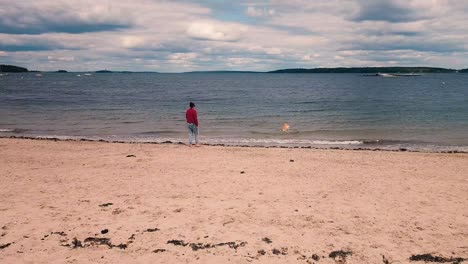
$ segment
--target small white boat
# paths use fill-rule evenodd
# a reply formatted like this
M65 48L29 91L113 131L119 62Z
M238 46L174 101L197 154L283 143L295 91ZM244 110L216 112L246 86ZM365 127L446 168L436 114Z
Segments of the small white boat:
M39 73L34 75L37 77L42 77L43 75Z
M385 73L377 73L376 76L385 77L398 77L396 75Z
M89 73L86 73L83 75L87 76L91 76L93 74Z

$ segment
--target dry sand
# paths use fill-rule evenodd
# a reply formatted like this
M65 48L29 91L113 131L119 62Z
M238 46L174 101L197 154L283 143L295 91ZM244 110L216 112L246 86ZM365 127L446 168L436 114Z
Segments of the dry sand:
M13 139L0 139L0 263L409 263L411 255L428 254L435 256L468 258L468 155L389 152L221 147L190 148L178 145L120 144L93 142L61 142ZM335 251L341 251L351 253L343 257Z

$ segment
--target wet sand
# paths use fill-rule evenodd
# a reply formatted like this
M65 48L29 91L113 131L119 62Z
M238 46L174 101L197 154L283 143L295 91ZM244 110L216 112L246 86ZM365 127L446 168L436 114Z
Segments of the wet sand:
M1 138L0 146L0 263L422 263L426 260L444 263L462 263L468 256L468 154L459 154L293 149L281 149L204 146L196 149L174 144L117 144L98 142L50 141Z

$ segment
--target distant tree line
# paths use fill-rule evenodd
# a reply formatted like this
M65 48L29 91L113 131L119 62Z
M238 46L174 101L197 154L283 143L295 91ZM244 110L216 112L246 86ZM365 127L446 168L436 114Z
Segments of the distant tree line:
M0 65L0 72L28 72L28 69L26 68L10 65Z

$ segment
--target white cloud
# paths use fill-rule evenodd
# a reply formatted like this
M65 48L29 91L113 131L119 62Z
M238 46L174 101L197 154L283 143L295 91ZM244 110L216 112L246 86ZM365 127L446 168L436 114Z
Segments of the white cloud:
M47 57L49 61L55 61L70 62L75 60L76 59L72 56L49 56Z
M301 59L305 61L310 61L315 60L320 57L320 54L316 53L314 54L310 54L304 55Z
M260 8L252 6L248 6L246 13L248 16L257 17L272 16L276 14L276 12L274 9L264 8Z
M234 41L239 40L243 33L247 31L247 27L243 25L232 23L224 23L212 21L198 21L190 24L187 30L187 34L191 37L197 39L209 40L218 41Z
M167 56L168 62L186 68L195 66L194 65L194 61L199 55L196 53L190 52L192 53L174 53Z
M145 40L143 37L135 36L125 36L121 38L121 40L122 46L125 48L134 48L139 47L145 44Z
M255 53L273 55L279 55L283 54L282 49L274 47L267 47L256 45L255 45L248 48L248 51Z

